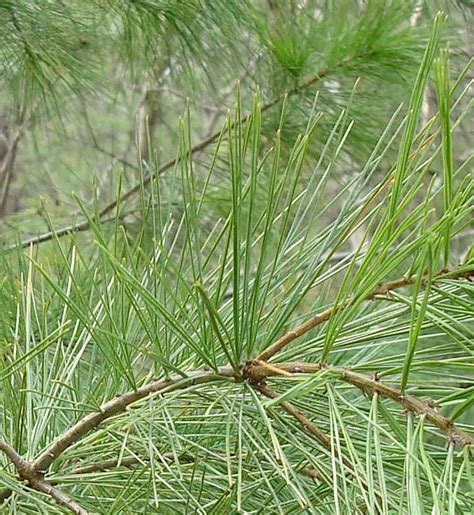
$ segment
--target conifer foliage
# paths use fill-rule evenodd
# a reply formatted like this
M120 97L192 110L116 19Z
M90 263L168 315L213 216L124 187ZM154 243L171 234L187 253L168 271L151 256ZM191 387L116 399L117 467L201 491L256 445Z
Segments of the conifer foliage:
M463 39L470 14L467 2L215 0L0 1L0 105L9 121L0 162L0 511L7 513L285 513L467 514L473 505L474 276L472 155L466 145L472 87ZM115 150L106 130L111 114L125 152ZM55 200L35 204L39 191ZM432 12L435 2L449 14ZM80 144L70 134L87 138Z

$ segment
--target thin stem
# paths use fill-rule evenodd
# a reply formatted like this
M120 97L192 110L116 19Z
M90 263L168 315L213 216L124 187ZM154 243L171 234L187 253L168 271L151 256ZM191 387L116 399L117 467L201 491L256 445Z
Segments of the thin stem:
M12 251L20 248L24 248L41 243L41 242L50 241L56 237L60 237L71 233L87 231L89 228L89 223L81 223L79 224L72 224L68 226L62 228L58 230L52 230L41 234L41 235L23 240L19 245L15 244L11 246L6 249L8 251ZM116 217L114 216L105 218L101 220L102 225L103 224L111 222L116 221ZM123 215L118 218L123 219L124 217ZM125 216L129 215L131 213L126 213Z
M315 327L329 320L333 314L346 308L353 304L357 297L354 296L339 304L328 308L312 317L285 334L268 347L259 355L257 359L263 361L268 360L294 340L305 334ZM378 285L364 297L364 300L371 300L380 295L386 296L391 291L412 284L416 281L417 275L409 277L403 277ZM474 270L465 268L450 270L444 269L434 275L434 280L447 279L456 279L469 278L474 276Z

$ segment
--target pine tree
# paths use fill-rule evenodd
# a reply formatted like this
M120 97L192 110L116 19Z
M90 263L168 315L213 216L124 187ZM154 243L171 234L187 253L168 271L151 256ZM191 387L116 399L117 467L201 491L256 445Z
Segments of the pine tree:
M0 0L0 67L10 129L0 167L0 212L6 236L0 258L0 501L6 513L467 513L472 505L473 307L474 248L472 244L473 181L464 138L470 107L470 66L463 53L469 5L443 2L452 17L433 13L435 2L369 1L254 2L174 0L80 2ZM29 166L31 187L56 195L56 207L45 202L36 213L15 210L11 194ZM101 129L109 123L119 125L121 151L117 152ZM69 134L84 135L89 143L80 160ZM75 182L81 187L72 196L79 212L72 216L68 191ZM85 171L91 162L96 179L87 185ZM53 131L61 146L54 154ZM34 178L43 169L47 179Z

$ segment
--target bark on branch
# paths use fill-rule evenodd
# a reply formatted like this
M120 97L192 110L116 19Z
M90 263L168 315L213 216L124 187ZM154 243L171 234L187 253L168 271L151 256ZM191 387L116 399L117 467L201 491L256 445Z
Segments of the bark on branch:
M29 481L31 487L38 491L42 492L51 497L59 504L69 509L73 513L80 515L88 515L89 512L87 511L63 492L43 479L38 478L34 478Z
M20 478L28 483L31 488L46 494L51 497L59 504L68 509L73 513L80 515L88 515L88 512L63 492L44 479L42 475L35 470L32 464L20 456L13 447L4 440L0 440L0 450L4 452L16 468ZM3 490L1 493L0 501L7 499L11 492L8 490Z
M123 412L132 404L160 391L164 393L197 385L229 379L238 380L246 380L257 390L268 398L276 398L280 395L265 383L266 379L277 376L291 377L295 374L305 373L310 374L325 369L335 372L339 379L348 383L367 393L375 393L391 399L416 415L423 415L434 425L448 434L450 441L465 446L474 444L474 438L454 425L450 420L439 413L430 403L412 395L404 394L397 388L383 383L376 377L369 377L346 368L328 366L324 364L296 362L269 364L259 359L246 364L242 370L242 376L231 367L221 367L215 372L201 369L189 372L186 377L174 376L167 379L153 381L137 389L119 396L104 404L100 411L85 416L61 435L33 462L26 461L5 440L0 440L0 450L6 454L15 467L20 477L28 482L33 489L47 494L63 506L80 515L88 514L83 508L52 484L44 479L45 473L54 460L86 434L96 428L104 421L113 416ZM283 400L279 405L292 416L312 435L328 449L334 452L331 438L320 429L302 412L289 402ZM136 457L130 457L121 461L111 460L73 469L72 474L92 473L109 469L119 465L130 466L140 461ZM354 473L351 462L344 457L336 454L348 469ZM6 489L0 492L0 502L6 500L12 492Z
M448 418L440 414L430 401L424 401L416 396L403 393L398 388L385 384L376 376L372 377L353 371L348 368L328 366L329 365L298 362L282 363L269 365L259 361L247 365L246 373L253 382L257 384L272 376L292 375L301 373L312 374L324 369L334 372L338 379L350 384L369 394L377 393L383 397L389 398L402 406L407 410L419 416L423 415L435 426L448 435L449 441L464 446L474 446L474 437L459 428Z
M175 375L165 379L154 380L136 389L118 396L102 405L99 411L86 415L54 440L35 461L30 462L21 457L10 444L0 438L0 450L6 454L15 467L21 479L26 480L33 489L45 493L73 512L83 515L87 513L82 507L46 480L44 476L51 464L67 449L106 420L125 411L132 404L158 392L166 393L196 385L226 380L247 381L256 389L269 398L275 398L280 395L264 383L267 378L277 376L290 376L301 373L314 373L324 368L336 373L338 379L346 382L367 393L375 393L391 399L416 415L423 415L434 425L447 434L451 442L466 446L474 446L474 437L455 426L452 421L440 414L428 401L424 401L415 396L402 393L400 389L383 383L376 377L369 377L346 368L334 367L319 363L309 363L299 362L268 364L266 360L299 336L328 319L336 309L347 307L354 300L350 299L340 306L335 306L312 318L278 340L256 359L245 364L240 371L230 366L220 367L215 371L201 369L190 371L184 375ZM331 439L291 403L284 401L279 404L320 442L333 452ZM394 289L411 284L415 281L417 277L403 277L377 286L364 298L368 300L387 293ZM451 271L444 269L435 274L435 280L470 278L474 277L474 268L459 268ZM92 465L80 468L72 472L77 474L104 470L117 464L114 460L100 464ZM11 490L5 489L0 492L0 503L11 495ZM135 458L131 458L124 466L135 464ZM351 468L351 463L341 456L345 465Z
M27 480L32 489L45 493L62 505L68 508L74 513L81 515L87 515L86 511L75 502L49 482L44 480L44 476L53 461L88 432L96 428L104 421L113 416L124 412L132 404L160 391L165 392L188 388L195 385L208 383L236 377L235 371L230 367L222 367L216 372L201 369L188 372L186 376L179 375L173 376L167 379L155 380L137 389L118 396L102 405L100 411L85 416L61 435L33 462L26 461L16 452L14 448L4 441L0 439L0 450L6 454L14 465L21 479ZM11 490L5 489L0 492L0 503L8 499L11 494ZM85 472L80 470L76 474Z
M217 374L206 370L199 370L188 373L187 377L177 376L151 382L137 389L118 396L102 405L100 411L85 416L56 439L33 463L33 469L45 473L53 461L68 448L90 431L97 427L104 421L113 416L123 412L132 404L153 394L164 390L168 392L200 384L221 381L226 377L231 378L236 374L231 367L222 367Z

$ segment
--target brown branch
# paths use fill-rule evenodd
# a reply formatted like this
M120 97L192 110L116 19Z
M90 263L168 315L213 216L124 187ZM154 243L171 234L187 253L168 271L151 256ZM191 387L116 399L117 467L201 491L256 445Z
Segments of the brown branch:
M155 173L143 177L139 183L124 193L117 199L105 206L98 214L94 221L98 223L102 221L103 216L115 209L118 204L122 203L139 192L141 188L149 183L158 176L162 174L171 168L178 162L179 158L172 158L159 167ZM305 80L299 85L288 91L283 95L278 96L266 103L261 108L261 113L271 109L286 97L291 97L303 91L317 82L326 76L335 69L360 56L356 55L343 59L334 65L333 69L324 68L314 75ZM42 234L36 237L26 240L15 247L23 248L50 240L55 236L60 237L74 232L87 230L91 227L89 221L85 221L80 223L63 228L56 231ZM213 143L219 140L222 131L216 131L191 148L189 153L192 155L201 151ZM245 124L253 114L249 113L241 119L240 123ZM235 125L232 123L231 128Z
M69 509L73 513L80 515L88 515L88 512L66 494L43 479L38 478L34 478L29 480L30 486L36 490L46 494L53 498L57 503Z
M128 468L135 464L142 463L146 460L136 456L129 456L124 458L114 458L79 467L73 469L69 474L74 475L85 474L110 470L115 468L122 467ZM178 460L184 463L191 463L195 461L195 457L183 452L178 455ZM162 458L167 461L171 461L175 459L176 454L172 452L168 452L161 455Z
M256 362L247 364L245 371L246 375L253 382L259 383L272 376L280 376L284 373L296 374L301 373L312 374L323 369L336 373L339 379L348 383L367 393L377 393L382 396L389 398L401 405L407 410L419 416L423 415L434 425L447 434L449 440L462 446L474 446L474 437L455 426L453 422L439 413L429 402L424 401L413 395L402 393L400 389L383 383L376 377L370 377L346 368L300 362L274 364L270 367Z
M223 367L216 373L206 370L199 370L188 372L187 377L175 376L165 379L153 381L137 389L118 396L102 405L99 412L88 414L57 438L51 444L33 463L34 470L45 473L53 461L68 448L90 431L97 427L105 420L124 411L132 404L162 390L172 391L187 388L195 385L219 381L226 377L230 378L235 377L235 371L230 367Z
M0 438L0 450L4 452L13 464L22 478L24 474L28 474L31 468L31 464L18 454L14 448L8 443L4 440Z
M6 207L10 186L14 173L14 166L18 145L25 132L26 127L31 121L36 110L41 102L38 102L32 107L30 115L28 120L26 120L26 109L24 105L21 107L19 115L18 124L14 137L9 143L8 151L1 161L0 172L0 217L5 214ZM13 24L20 34L20 38L24 41L25 49L29 54L30 52L29 48L23 37L21 28L20 27L13 12L10 12Z
M193 386L222 380L226 378L239 378L232 367L221 367L215 372L205 369L189 371L184 378L182 375L175 375L167 379L155 380L137 389L118 396L102 405L99 412L86 415L52 442L50 446L33 462L26 461L8 444L0 439L0 450L4 451L15 466L21 477L27 480L34 489L46 493L75 513L85 515L87 511L77 511L82 509L65 494L57 489L50 483L44 480L44 474L55 459L87 433L97 427L105 420L124 411L132 404L147 397L152 394L162 391L168 392ZM0 490L0 504L12 494L10 489ZM86 468L76 469L75 474L83 473ZM110 464L105 463L105 468Z
M112 470L116 468L123 467L127 468L143 462L143 460L135 456L131 456L120 459L110 459L73 469L69 474L74 475L87 474ZM320 474L318 470L311 466L298 469L297 472L313 479L323 481L324 477ZM195 461L194 457L186 454L178 455L178 460L187 463L192 463ZM170 461L174 460L175 454L171 452L161 455L165 460ZM49 482L52 484L56 484L56 480L51 479Z
M132 456L119 459L111 459L100 462L93 463L93 464L75 468L69 473L72 475L88 474L90 473L107 471L115 468L122 467L128 468L135 464L140 463L140 461L137 457Z
M317 427L311 420L307 418L305 414L288 401L283 401L278 405L281 407L289 414L299 421L303 427L328 449L331 450L332 445L331 438ZM253 387L265 396L271 399L276 399L281 395L263 382L252 383Z
M14 164L18 145L20 140L23 135L25 124L25 110L23 105L20 114L19 125L12 140L8 142L8 150L1 163L0 170L0 218L5 214L10 186L14 173ZM31 56L31 52L28 45L23 36L23 32L13 11L10 9L10 18L23 43L26 53Z
M259 355L257 359L263 361L268 360L294 340L305 334L315 327L329 320L333 314L346 308L353 304L357 297L352 297L336 305L332 306L310 318L295 328L285 334L268 347ZM378 285L364 297L364 300L371 300L380 295L386 296L391 291L412 284L416 281L418 276L414 275L409 277L403 277ZM456 279L469 278L474 276L474 269L461 268L452 270L443 269L434 275L435 279Z
M0 199L0 216L3 216L5 213L11 181L13 177L14 169L14 163L16 155L16 152L18 145L23 133L23 123L16 132L14 137L11 142L0 169L0 180L1 184Z
M1 490L0 491L0 505L12 495L12 490L6 488Z
M111 470L115 468L123 467L127 468L144 461L138 457L132 456L122 458L115 458L75 468L68 473L72 475L88 474L96 472L101 472ZM190 462L194 461L194 458L184 454L179 456L179 460L185 462ZM162 458L168 461L173 460L175 455L176 454L170 452L162 455ZM50 483L56 483L52 479Z
M42 475L35 470L32 464L19 455L13 447L3 440L0 440L0 448L8 457L15 467L21 479L27 481L30 487L36 490L46 494L54 499L59 504L67 508L73 513L80 515L88 515L88 512L66 494L43 479ZM6 500L11 494L11 490L5 489L0 492L0 502Z
M58 238L67 234L78 232L82 232L88 230L89 226L88 222L84 222L79 224L72 224L57 231L53 230L44 233L39 236L29 238L24 240L18 245L15 244L5 249L8 251L13 251L20 248L24 248L46 241L50 241L56 237ZM117 217L112 216L101 220L103 224L115 221ZM121 220L131 214L130 212L123 214L118 218Z
M248 380L252 386L269 398L276 398L280 395L263 382L269 376L287 376L298 373L314 373L323 368L336 372L341 380L349 383L366 392L375 392L391 399L400 404L407 410L419 415L423 415L438 428L447 433L451 440L464 446L474 444L474 438L458 428L447 418L438 413L432 406L414 396L402 393L399 389L382 383L376 378L371 378L344 368L330 367L323 364L293 363L269 364L264 361L286 346L289 342L330 317L336 309L342 309L337 305L308 320L273 344L257 360L247 363L242 371L242 376L230 366L220 368L213 372L208 369L200 369L188 372L185 377L177 374L166 379L155 380L137 389L118 396L102 405L99 412L91 413L85 416L53 441L33 463L25 461L6 441L0 440L0 448L10 459L15 466L21 478L25 479L35 489L47 494L75 513L85 514L84 510L65 494L44 479L44 474L56 458L85 435L109 418L125 411L132 404L162 390L163 393L225 379ZM298 420L304 428L326 447L334 452L330 437L323 432L300 411L289 402L283 400L280 404L284 410ZM371 299L379 295L385 295L393 289L413 283L417 277L404 277L377 286L364 299ZM469 278L474 275L474 270L461 268L451 271L444 269L434 275L438 279L451 278L449 279ZM75 474L104 470L117 464L114 460L76 469ZM0 492L0 503L11 495L11 490L5 489ZM343 463L351 469L352 464L342 455ZM354 300L349 299L341 307L346 306ZM135 458L130 458L130 464L134 463Z
M325 481L325 479L323 475L314 467L312 466L308 466L310 467L304 467L296 471L299 473L305 476L312 478L313 480L320 481Z
M448 435L449 440L462 446L470 446L474 445L474 437L455 426L451 420L442 415L425 401L420 400L418 397L404 393L399 389L382 383L376 378L371 378L359 373L351 371L341 370L341 379L346 382L351 384L363 391L370 393L376 392L382 396L387 397L402 405L407 410L417 415L424 415L430 422Z

